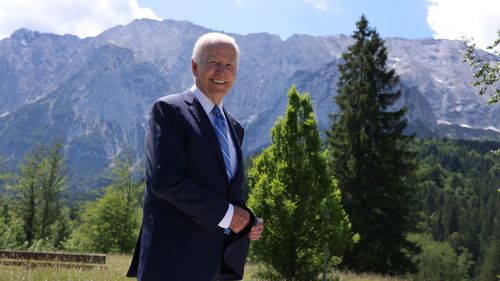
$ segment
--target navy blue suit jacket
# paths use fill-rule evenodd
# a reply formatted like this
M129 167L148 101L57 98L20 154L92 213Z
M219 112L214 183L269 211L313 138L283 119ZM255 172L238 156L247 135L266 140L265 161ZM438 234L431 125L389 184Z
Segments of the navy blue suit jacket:
M224 109L230 133L236 148L238 163L236 173L230 183L226 175L224 162L215 132L207 115L193 93L188 90L183 93L165 96L155 102L152 109L146 139L146 186L144 198L142 227L128 275L144 281L163 280L186 281L237 280L242 278L245 261L250 241L245 235L250 231L254 218L251 213L252 221L239 235L226 236L218 224L224 216L230 203L246 208L242 197L243 173L243 162L241 148L244 132L242 126Z

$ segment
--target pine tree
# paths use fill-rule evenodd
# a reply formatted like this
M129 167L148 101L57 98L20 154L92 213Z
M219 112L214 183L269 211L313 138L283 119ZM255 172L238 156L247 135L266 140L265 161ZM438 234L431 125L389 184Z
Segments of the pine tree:
M399 109L395 108L395 103L401 96L395 71L386 69L387 51L382 40L376 30L369 27L366 19L363 15L357 23L357 30L353 33L354 43L343 56L344 62L337 67L341 73L338 83L338 93L336 100L341 112L333 116L332 130L327 134L332 149L333 167L334 175L338 180L342 195L342 203L351 220L353 231L361 236L360 241L346 255L344 265L353 271L367 271L388 274L399 274L416 269L409 255L419 252L417 246L406 239L406 235L414 229L412 218L412 190L410 181L415 169L414 159L415 155L408 147L413 136L404 136L403 132L407 124L404 118L406 111L404 107Z
M321 271L326 272L339 262L345 249L351 245L353 240L348 219L340 203L340 194L335 182L328 171L327 154L321 151L321 142L309 95L300 95L294 86L288 91L288 104L285 117L277 120L271 131L271 145L255 158L249 170L249 185L250 189L249 206L258 214L266 219L266 227L260 240L253 244L252 252L255 259L265 265L266 269L262 275L273 280L315 280Z
M479 269L479 281L500 280L500 193L496 197L496 217L494 221L494 229L492 237L485 254L484 259Z

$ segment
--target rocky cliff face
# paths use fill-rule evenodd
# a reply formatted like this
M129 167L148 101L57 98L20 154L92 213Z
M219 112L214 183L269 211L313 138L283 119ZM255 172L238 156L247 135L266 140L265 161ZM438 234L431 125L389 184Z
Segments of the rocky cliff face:
M72 35L59 36L21 29L0 42L0 153L14 165L33 145L58 139L65 143L71 187L75 189L99 185L98 180L114 155L126 150L140 160L143 150L143 140L150 106L154 100L165 94L182 91L193 83L190 65L192 47L199 36L209 30L188 22L137 20L125 26L114 27L93 38L80 39ZM337 65L352 40L346 36L318 37L295 35L283 41L275 35L263 34L234 35L241 48L240 68L235 86L226 99L226 105L246 128L244 148L246 156L269 144L269 131L278 116L284 114L288 89L295 83L300 92L309 92L313 100L320 129L324 131L330 127L329 115L338 110L333 98L336 94ZM488 128L500 131L500 105L487 106L485 98L475 95L476 90L468 86L472 71L461 60L462 44L456 41L426 39L420 40L389 39L385 40L389 51L388 66L395 68L402 81L403 97L398 106L406 105L409 109L408 117L412 130L423 136L446 134L454 135L448 130L439 129L445 124L482 129ZM487 59L496 60L500 59L486 54Z

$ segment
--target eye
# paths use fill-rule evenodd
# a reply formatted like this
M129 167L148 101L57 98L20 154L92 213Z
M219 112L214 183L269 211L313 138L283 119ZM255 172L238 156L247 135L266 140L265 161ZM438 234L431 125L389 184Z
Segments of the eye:
M226 64L226 68L233 69L234 67L234 65L232 64Z

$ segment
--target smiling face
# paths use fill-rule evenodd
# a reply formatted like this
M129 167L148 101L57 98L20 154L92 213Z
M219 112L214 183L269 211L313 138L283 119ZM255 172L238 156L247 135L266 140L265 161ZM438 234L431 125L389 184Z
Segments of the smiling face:
M214 104L218 105L222 99L230 89L236 77L237 59L237 52L235 48L232 44L225 42L215 42L206 45L202 51L199 62L192 60L192 69L196 85Z

